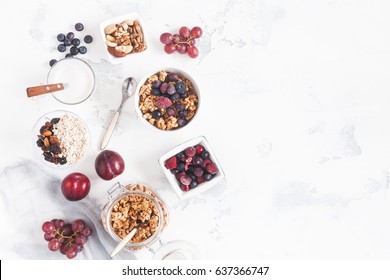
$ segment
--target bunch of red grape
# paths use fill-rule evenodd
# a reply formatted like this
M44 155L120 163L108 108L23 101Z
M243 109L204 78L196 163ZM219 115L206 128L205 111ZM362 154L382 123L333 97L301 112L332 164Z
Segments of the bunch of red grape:
M77 253L81 252L89 237L92 233L92 229L84 223L84 221L80 219L74 221L70 224L61 219L53 219L53 220L44 222L42 226L42 230L44 231L44 239L48 242L48 246L49 250L54 251L60 250L62 254L67 256L67 258L71 259L76 257Z
M164 33L160 36L160 40L164 45L165 43L164 50L166 53L171 54L176 51L182 54L188 53L191 58L196 58L199 53L198 49L195 45L196 41L194 40L201 37L203 32L201 28L197 26L193 27L191 30L187 27L184 26L179 29L179 34Z

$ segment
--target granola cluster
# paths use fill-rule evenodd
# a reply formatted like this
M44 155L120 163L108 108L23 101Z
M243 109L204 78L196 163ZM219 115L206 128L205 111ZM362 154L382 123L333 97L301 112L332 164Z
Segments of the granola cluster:
M167 225L168 214L164 205L163 212L163 220L161 221L160 220L158 209L155 203L150 199L138 194L129 194L118 201L113 207L111 215L111 226L115 233L122 239L135 228L138 228L137 232L131 240L134 243L139 243L144 241L151 237L156 231L160 222L162 223L163 228ZM139 184L131 185L125 187L129 190L137 190L151 195L160 206L163 206L162 202L151 192L149 188Z
M139 93L139 108L141 111L144 119L146 119L149 123L162 130L173 130L185 126L194 116L198 107L198 96L191 81L183 77L176 73L164 71L161 71L149 77L141 87Z

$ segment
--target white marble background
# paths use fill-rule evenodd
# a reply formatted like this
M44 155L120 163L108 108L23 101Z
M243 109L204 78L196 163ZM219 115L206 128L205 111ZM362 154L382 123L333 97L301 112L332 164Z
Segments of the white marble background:
M133 76L138 80L155 69L171 66L185 69L198 81L203 99L203 108L191 127L171 134L164 134L144 126L137 118L132 100L126 104L124 114L108 148L119 152L126 160L126 172L117 178L123 183L139 180L153 186L170 208L171 222L164 235L164 240L184 239L197 244L204 259L388 259L390 255L390 206L389 183L390 159L390 69L389 2L376 0L278 1L208 1L207 5L199 1L128 1L120 0L56 1L3 1L0 10L0 22L3 30L0 51L1 82L0 209L0 257L14 259L59 259L63 256L48 251L40 229L41 221L61 216L65 218L83 217L94 224L96 233L78 259L106 259L114 244L101 228L99 217L101 208L106 203L106 191L113 183L100 180L95 173L93 163L98 151L97 147L108 118L119 103L121 83L126 76ZM90 61L98 76L98 90L90 100L78 106L62 106L50 96L30 100L25 97L25 87L45 82L49 59L60 57L56 51L56 33L69 31L77 21L82 21L95 40L85 58ZM63 108L77 113L87 121L93 136L93 143L86 162L65 172L51 169L35 163L31 150L31 129L38 117L47 112ZM198 135L206 135L226 173L227 184L188 200L179 201L161 172L156 159L175 145ZM134 11L140 14L149 44L148 51L121 65L110 65L105 59L98 28L100 22L114 16ZM160 34L167 31L173 32L182 25L204 27L200 58L193 60L179 55L167 56L158 40ZM59 190L61 180L66 174L75 171L83 172L91 178L92 188L87 199L72 203L65 200ZM123 252L118 258L151 258L146 252L135 255Z

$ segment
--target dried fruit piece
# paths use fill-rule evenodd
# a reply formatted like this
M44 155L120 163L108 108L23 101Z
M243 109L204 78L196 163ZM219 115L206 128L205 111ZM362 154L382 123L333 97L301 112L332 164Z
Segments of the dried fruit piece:
M161 109L164 108L164 109L167 108L172 105L172 101L169 98L165 97L159 97L156 102L157 107Z

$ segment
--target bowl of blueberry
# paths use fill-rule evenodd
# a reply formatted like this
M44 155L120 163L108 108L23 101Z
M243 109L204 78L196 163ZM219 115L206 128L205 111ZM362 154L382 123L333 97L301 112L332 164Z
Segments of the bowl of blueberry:
M221 182L225 177L224 173L219 163L208 142L204 136L199 136L175 147L165 154L159 159L159 163L162 169L164 174L175 192L180 198L188 198L210 189L211 188Z
M194 79L188 74L182 70L171 68L156 71L141 80L137 87L135 101L136 110L139 116L146 125L153 128L164 131L176 131L186 126L193 121L199 110L200 98L199 89Z

